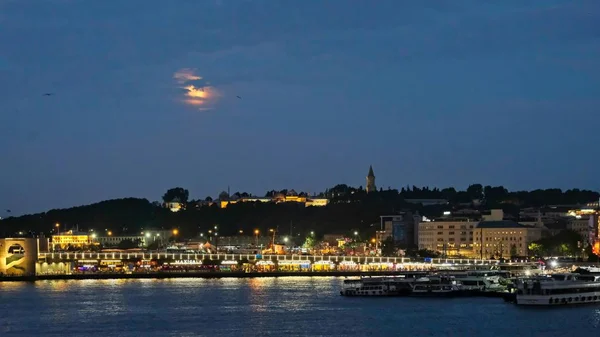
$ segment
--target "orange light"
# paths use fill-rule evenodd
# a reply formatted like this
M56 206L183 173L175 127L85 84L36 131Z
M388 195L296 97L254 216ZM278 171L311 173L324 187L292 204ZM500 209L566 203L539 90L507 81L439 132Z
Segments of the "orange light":
M112 231L108 231L107 233L110 237L112 235Z
M175 229L172 231L173 235L178 235L179 232L178 229Z
M371 241L372 243L376 243L376 239L374 238L372 238Z
M255 229L254 232L254 234L258 235L260 232L258 229Z
M595 255L599 255L600 257L600 241L596 241L594 245L592 250Z

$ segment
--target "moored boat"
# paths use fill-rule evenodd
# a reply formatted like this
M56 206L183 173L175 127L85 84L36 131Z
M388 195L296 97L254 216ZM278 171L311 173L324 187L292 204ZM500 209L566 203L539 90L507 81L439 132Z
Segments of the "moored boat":
M405 296L409 295L412 289L410 284L415 281L413 277L405 277L364 277L357 279L344 280L341 292L339 293L343 296Z
M412 296L444 297L461 296L467 294L462 288L461 283L451 276L434 275L417 279L412 285L412 290L410 294Z
M566 305L592 303L600 303L600 276L596 275L583 275L570 273L568 274L554 274L547 277L528 278L516 280L516 294L513 296L514 302L518 305L549 306L556 305Z

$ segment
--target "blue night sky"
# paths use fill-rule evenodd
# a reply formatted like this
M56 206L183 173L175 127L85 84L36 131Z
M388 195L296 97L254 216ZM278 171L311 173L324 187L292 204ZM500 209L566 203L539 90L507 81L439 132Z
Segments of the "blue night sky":
M244 0L137 1L0 0L0 146L1 150L0 209L13 209L13 215L130 196L159 200L166 189L177 186L188 188L192 198L216 197L221 190L245 191L262 195L266 190L292 188L313 193L339 183L364 186L369 164L373 164L378 186L422 185L465 188L469 183L504 185L510 189L559 188L600 188L597 170L599 165L600 75L600 1L505 0L391 1L334 0L330 1Z

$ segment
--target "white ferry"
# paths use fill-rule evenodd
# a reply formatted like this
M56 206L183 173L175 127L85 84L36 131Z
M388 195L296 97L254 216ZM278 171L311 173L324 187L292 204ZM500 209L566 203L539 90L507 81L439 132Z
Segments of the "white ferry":
M524 279L518 279L516 283L516 293L514 300L517 305L535 305L539 306L562 305L593 303L600 303L600 276L596 275L583 275L570 273L568 274L553 274L548 277L544 277Z
M451 274L462 284L462 289L468 292L482 292L486 293L491 292L504 292L508 288L500 282L504 279L497 273L492 271L477 270L479 271L469 271L462 273L455 273Z
M453 277L449 276L437 276L433 276L423 277L416 280L412 286L411 296L455 296L465 294L462 288L462 284Z
M339 293L343 296L408 296L411 292L411 284L416 280L412 277L363 277L359 279L344 280L342 289Z

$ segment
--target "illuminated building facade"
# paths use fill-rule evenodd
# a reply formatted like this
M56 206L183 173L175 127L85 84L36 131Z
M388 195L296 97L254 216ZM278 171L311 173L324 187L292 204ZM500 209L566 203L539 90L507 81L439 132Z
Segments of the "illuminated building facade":
M418 243L419 249L425 249L444 253L444 255L468 255L472 253L473 243L473 230L478 222L468 218L450 218L439 221L420 222L418 226Z
M146 235L131 235L129 236L100 236L95 239L96 241L104 246L115 246L119 245L122 241L129 240L135 243L140 247L146 246Z
M233 197L229 198L226 194L220 196L221 200L217 201L220 208L226 208L228 205L243 202L252 202L275 203L299 203L303 204L307 207L313 206L316 207L320 207L328 205L329 201L327 198L313 197L296 193L294 190L290 190L287 194L279 193L271 197L259 197L253 196L237 198Z
M185 208L185 205L177 198L175 198L175 199L169 202L167 202L164 204L165 208L167 208L173 212L177 212Z
M475 256L479 255L482 258L489 258L493 256L499 258L510 258L513 256L528 256L528 245L532 242L541 239L542 227L527 226L508 220L501 220L499 221L483 221L479 222L473 232L473 248Z
M73 233L73 231L69 231L59 235L52 236L52 247L55 249L66 249L70 247L75 248L83 248L92 245L93 243L91 236L86 233Z

